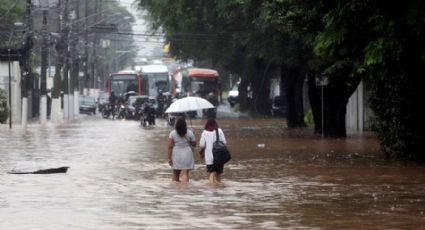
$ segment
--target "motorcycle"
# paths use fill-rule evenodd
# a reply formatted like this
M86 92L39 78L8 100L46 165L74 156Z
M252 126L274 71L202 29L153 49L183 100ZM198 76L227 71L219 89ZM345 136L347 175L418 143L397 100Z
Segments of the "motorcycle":
M132 106L133 105L129 105L127 106L126 107L126 113L127 119L132 120L134 120L136 118L137 112L136 107Z
M125 105L123 104L122 103L119 107L118 112L118 119L125 119L127 118L126 109Z
M102 117L106 119L108 119L112 114L112 108L108 103L102 110Z
M155 125L155 113L156 113L155 109L152 105L146 104L143 107L141 116L140 120L141 124L143 127Z

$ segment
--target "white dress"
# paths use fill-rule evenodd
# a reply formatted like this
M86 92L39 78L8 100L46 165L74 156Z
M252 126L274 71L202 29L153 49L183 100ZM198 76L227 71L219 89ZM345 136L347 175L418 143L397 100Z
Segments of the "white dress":
M195 138L193 132L189 130L187 130L185 137L180 137L176 130L174 130L170 132L169 138L174 140L174 146L172 152L172 168L177 170L190 169L194 169L194 160L192 148L191 149L190 142L195 142Z

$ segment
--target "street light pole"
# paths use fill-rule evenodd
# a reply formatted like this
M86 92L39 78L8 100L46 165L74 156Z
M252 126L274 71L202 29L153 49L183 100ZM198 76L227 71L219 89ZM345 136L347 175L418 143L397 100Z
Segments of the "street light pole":
M324 97L324 88L327 84L328 86L329 81L327 77L323 72L320 77L316 77L316 85L321 87L321 134L323 138L325 135L325 122L324 118L325 120Z
M71 84L70 90L72 90L69 95L73 95L73 107L74 108L70 107L74 114L70 114L74 119L78 118L79 114L79 95L80 93L79 84L80 58L78 48L78 38L79 38L78 34L80 31L81 22L80 24L80 1L76 0L73 11L73 17L71 17L72 22L70 23L71 27L70 43L71 63L72 61L71 68L71 77L70 86Z
M90 77L88 73L89 69L88 68L88 57L89 53L88 46L88 23L89 23L88 19L89 15L88 0L85 0L85 14L84 33L84 59L83 64L84 80L83 89L85 88L89 89L90 87L89 82L90 84Z
M12 126L12 103L11 96L12 98L11 87L11 71L10 54L10 47L8 50L8 71L9 77L8 75L9 81L9 86L8 84L9 92L9 127L11 130Z
M40 89L41 93L40 114L40 121L43 125L47 120L47 88L46 81L47 69L48 61L47 63L48 54L48 50L47 52L48 46L47 42L48 44L47 19L47 8L45 8L44 10L43 8L42 35L43 39L42 41L41 62L41 80Z
M11 79L11 53L10 55L11 50L12 49L8 48L8 77L9 81L8 85L9 91L9 127L11 130L12 126L12 104ZM8 45L10 48L12 38L14 33L14 30L12 30L10 35L9 38ZM21 22L16 22L15 21L14 26L21 26L24 24Z
M321 119L322 133L322 137L324 137L324 86L325 85L321 84Z
M61 107L61 95L60 90L61 78L61 74L63 63L64 56L62 55L63 51L64 41L62 31L62 25L63 5L62 0L58 0L57 3L57 12L58 16L57 25L57 31L58 35L55 42L55 48L57 57L55 69L55 73L53 83L52 97L51 114L51 118L52 122L58 122L62 120Z

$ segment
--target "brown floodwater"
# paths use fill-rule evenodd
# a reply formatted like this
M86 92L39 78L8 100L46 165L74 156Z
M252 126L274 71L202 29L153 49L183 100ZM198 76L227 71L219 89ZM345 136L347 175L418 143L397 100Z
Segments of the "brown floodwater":
M425 165L421 163L387 160L379 150L379 144L373 134L351 135L345 139L324 139L305 130L289 131L285 128L285 122L279 119L218 119L219 124L224 130L233 159L225 168L223 186L214 187L207 184L207 177L203 163L196 154L196 168L191 173L190 185L183 186L171 182L171 172L167 162L167 138L171 129L160 119L154 128L143 128L135 121L105 120L95 117L83 117L81 121L58 125L45 125L31 124L25 131L17 127L10 131L6 125L0 125L0 229L219 229L280 229L284 228L307 229L420 229L425 227ZM23 171L60 166L71 166L67 174L37 175L18 175L6 174L10 170ZM205 120L194 119L191 124L198 140Z

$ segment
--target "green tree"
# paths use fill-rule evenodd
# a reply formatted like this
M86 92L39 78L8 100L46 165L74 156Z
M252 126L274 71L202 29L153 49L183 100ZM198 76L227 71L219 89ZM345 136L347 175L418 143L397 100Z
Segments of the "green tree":
M369 0L355 1L283 1L267 1L273 6L283 6L270 20L295 36L304 36L306 43L311 45L315 53L320 59L321 72L329 76L331 81L330 85L326 87L327 92L325 99L328 104L345 113L345 101L362 78L372 85L371 102L372 108L376 115L375 129L378 133L383 149L391 157L424 158L423 148L425 124L420 116L420 77L424 72L422 67L425 61L424 44L425 4L420 1L397 2L393 1L373 1ZM325 128L333 128L329 125L330 119L342 123L342 116L336 118L328 106L325 111Z
M20 21L18 22L22 22L22 18L24 13L24 9L23 5L21 1L11 0L0 0L0 47L6 47L8 48L16 46L20 42L17 35L19 34L11 32L14 30L14 23Z
M267 35L255 30L255 20L259 13L258 9L263 1L240 1L236 0L226 1L219 0L213 1L145 1L141 0L140 5L151 13L155 28L162 27L171 46L171 53L181 59L209 60L213 68L224 69L242 77L242 81L240 89L241 109L249 108L260 113L269 113L268 101L269 91L269 76L273 73L274 62L270 57L274 47L266 42ZM247 89L251 84L253 91L253 103L247 102Z
M269 23L274 26L277 30L286 35L293 45L285 45L287 52L283 53L285 57L282 67L283 73L288 71L288 78L294 83L288 84L288 92L294 91L307 74L308 78L309 86L309 96L315 123L315 131L320 134L323 130L326 136L333 137L346 137L346 132L345 125L346 105L350 96L357 86L360 78L350 72L355 66L355 61L348 59L338 47L327 47L323 51L329 51L332 55L322 52L320 46L324 44L331 44L336 38L341 37L340 31L332 31L333 27L327 28L326 20L333 14L326 16L327 6L324 2L302 1L294 1L290 0L282 1L274 1L270 0L263 4L263 17L264 24ZM316 78L320 77L325 74L330 80L330 84L325 87L324 101L325 107L324 113L325 123L323 128L321 121L322 114L321 107L321 96L320 89L316 84ZM291 105L292 99L288 97L288 105ZM298 111L295 109L291 109L290 114ZM328 49L339 50L335 53ZM326 29L332 30L325 34ZM329 38L324 35L330 34Z
M425 141L425 123L421 115L422 83L421 79L425 72L423 67L425 63L425 46L423 42L425 38L425 3L421 1L409 1L400 3L393 1L388 2L378 1L374 6L374 15L369 18L373 25L372 29L373 35L364 48L365 52L364 63L370 70L369 79L372 84L372 94L371 103L377 117L375 128L379 136L384 151L391 157L397 157L419 159L425 159L425 153L423 145Z
M258 100L251 104L256 108L265 105L257 105L258 101L264 102L268 90L265 86L271 74L279 70L286 87L289 110L288 122L295 127L300 126L304 123L297 120L303 112L299 107L300 83L308 75L310 100L312 107L316 132L324 131L328 137L346 137L345 121L347 101L362 79L371 86L371 104L376 116L375 128L381 141L383 149L390 157L425 158L421 146L424 141L425 124L420 117L420 78L425 70L421 67L425 62L424 43L425 4L418 0L405 2L387 1L358 0L343 1L339 0L317 1L274 0L260 1L253 0L177 1L150 1L140 0L141 6L150 12L157 27L162 26L171 44L173 53L181 58L209 59L242 76L240 95L245 98L247 88L250 84L255 86L254 95ZM320 89L315 83L316 78L323 75L330 79L324 94L325 108L324 112L325 124L321 127Z
M0 88L0 123L3 123L8 119L9 111L7 99L8 98L6 93L5 90L4 90Z

